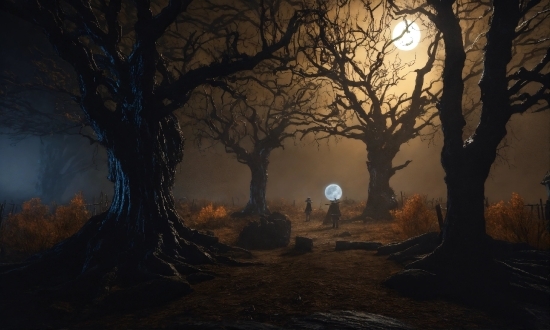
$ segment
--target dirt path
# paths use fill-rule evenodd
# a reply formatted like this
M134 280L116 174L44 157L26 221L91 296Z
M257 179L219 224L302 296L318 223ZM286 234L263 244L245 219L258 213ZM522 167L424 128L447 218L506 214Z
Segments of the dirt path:
M390 224L383 222L366 224L360 223L345 224L336 230L323 226L318 222L293 222L293 236L290 247L268 251L254 251L253 261L263 264L259 266L243 267L207 267L219 275L215 279L194 285L194 293L162 306L128 313L97 316L90 315L88 319L79 322L79 327L144 328L162 328L188 320L252 320L284 326L291 318L335 310L352 310L378 314L397 319L418 329L506 329L510 327L507 321L461 305L441 300L417 301L402 297L381 285L385 278L402 269L400 265L377 256L374 251L334 251L335 240L374 241L385 243L395 240ZM314 252L297 255L291 253L295 235L306 236L314 238ZM341 238L337 237L346 230L352 236Z

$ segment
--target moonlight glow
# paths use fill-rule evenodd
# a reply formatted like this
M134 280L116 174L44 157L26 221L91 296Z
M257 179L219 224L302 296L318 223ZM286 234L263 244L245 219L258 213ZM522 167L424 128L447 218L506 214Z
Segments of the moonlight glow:
M336 184L329 184L325 189L325 195L327 199L331 200L340 199L342 196L342 189Z
M403 34L401 38L395 41L394 43L396 47L402 50L411 50L415 48L418 44L420 42L421 36L420 30L417 24L413 22L407 20L407 22L403 21L397 24L393 31L392 35L392 39L396 39L406 30L408 24L408 31Z

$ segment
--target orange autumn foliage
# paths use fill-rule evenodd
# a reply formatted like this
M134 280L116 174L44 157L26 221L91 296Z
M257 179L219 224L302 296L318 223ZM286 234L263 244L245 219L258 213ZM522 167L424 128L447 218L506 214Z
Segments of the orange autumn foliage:
M528 209L525 206L524 200L517 193L513 193L511 199L507 202L501 201L491 205L485 209L486 229L488 234L496 239L517 243L526 243L537 249L550 249L550 235L546 229L547 221L540 219Z
M420 235L432 231L437 231L439 230L436 212L428 206L427 199L426 197L418 194L414 194L406 200L402 209L389 211L394 219L393 229L397 235L404 239Z
M84 200L81 194L77 194L67 205L55 207L54 211L50 212L49 206L43 204L39 198L34 198L22 204L22 212L10 215L4 220L0 229L0 246L12 255L16 255L21 258L49 249L54 245L76 233L89 218L90 215L85 206Z

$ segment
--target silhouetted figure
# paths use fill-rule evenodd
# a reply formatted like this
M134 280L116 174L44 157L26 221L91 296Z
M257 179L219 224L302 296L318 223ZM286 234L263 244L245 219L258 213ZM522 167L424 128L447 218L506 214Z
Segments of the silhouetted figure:
M304 221L308 222L310 220L310 216L312 212L312 204L311 206L312 200L311 201L310 197L308 197L305 202L306 202L306 206L305 210L306 220Z
M334 199L331 203L329 207L329 213L331 216L332 221L333 225L333 228L338 228L339 226L339 219L341 215L341 213L339 207L339 201L336 199Z

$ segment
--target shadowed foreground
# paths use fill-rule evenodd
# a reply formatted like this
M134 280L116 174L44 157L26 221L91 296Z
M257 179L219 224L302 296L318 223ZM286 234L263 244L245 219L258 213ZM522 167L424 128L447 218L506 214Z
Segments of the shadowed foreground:
M35 293L1 298L0 311L3 326L8 329L62 327L84 329L113 328L223 329L222 326L238 329L258 329L258 323L267 323L264 329L305 329L315 325L335 328L334 322L340 322L336 328L344 328L341 322L348 322L348 329L360 329L353 326L354 322L364 327L367 320L372 320L372 326L385 317L393 319L397 329L413 328L426 329L458 328L479 329L493 329L544 328L544 315L533 317L538 323L527 323L525 312L510 310L505 312L438 299L428 300L417 300L401 296L383 285L384 280L403 269L401 265L384 257L376 256L376 252L360 250L334 251L336 240L367 241L377 241L385 244L397 240L389 222L345 223L337 230L321 225L320 221L303 222L294 218L290 247L266 251L254 251L252 259L244 259L261 265L245 267L232 267L213 265L201 267L204 271L216 273L214 279L192 285L193 292L166 303L140 308L122 304L109 306L90 304L81 305L77 303L53 299ZM313 253L297 253L292 250L295 235L310 237L314 242Z

